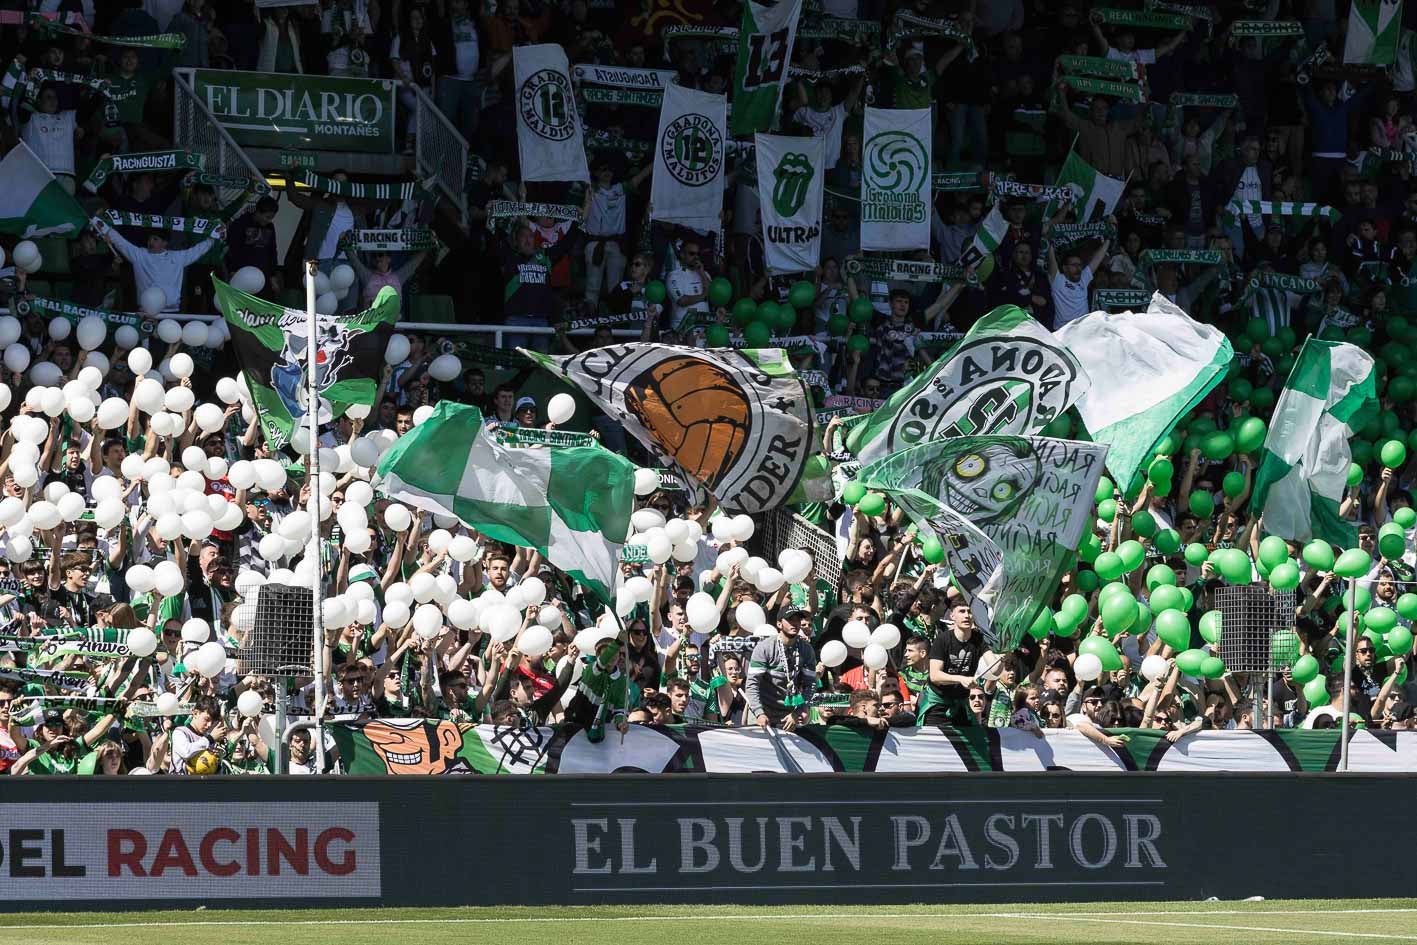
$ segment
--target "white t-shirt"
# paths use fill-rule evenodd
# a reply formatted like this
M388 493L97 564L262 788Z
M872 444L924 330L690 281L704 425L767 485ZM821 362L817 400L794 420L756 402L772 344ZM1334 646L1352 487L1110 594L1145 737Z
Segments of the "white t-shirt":
M451 31L456 63L456 78L471 80L475 77L479 67L479 44L475 21L469 17L464 17L451 23Z
M76 125L76 111L64 110L51 115L40 112L33 113L22 134L25 142L51 173L73 175L75 171L74 142L74 133Z
M673 304L673 323L676 327L691 311L705 315L711 313L707 299L686 306L680 304L680 299L685 296L697 296L705 294L706 290L705 280L698 271L680 268L670 273L666 281L669 294Z
M589 236L623 236L626 232L626 216L627 198L623 183L616 183L607 188L593 187L591 202L585 228Z
M1231 199L1237 201L1262 201L1261 183L1255 166L1247 166L1238 180ZM1258 214L1247 214L1249 225L1258 232L1262 232L1263 222L1262 215Z
M826 168L831 169L840 160L841 151L842 133L846 117L846 110L843 104L838 104L825 111L818 111L805 106L798 109L793 116L795 121L810 128L813 136L825 136Z
M1078 282L1069 281L1060 269L1052 281L1051 288L1055 309L1054 330L1088 313L1089 309L1089 288L1093 275L1091 269L1084 265Z

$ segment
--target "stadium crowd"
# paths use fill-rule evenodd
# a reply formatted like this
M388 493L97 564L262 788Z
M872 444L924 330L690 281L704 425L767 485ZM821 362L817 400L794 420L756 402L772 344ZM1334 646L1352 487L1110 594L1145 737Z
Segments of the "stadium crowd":
M733 89L736 49L701 31L666 35L665 26L737 26L741 4L602 0L331 0L271 8L246 0L4 1L0 13L79 13L96 37L184 36L180 49L113 43L0 17L0 60L33 85L10 83L3 151L23 141L97 222L67 237L1 239L9 260L4 338L7 431L0 443L0 769L12 774L268 772L276 680L237 672L242 597L269 575L299 575L309 489L329 496L319 555L337 604L323 651L329 692L319 707L309 676L290 683L291 713L346 718L435 718L471 723L917 726L1071 728L1114 748L1123 728L1193 731L1337 725L1348 611L1394 610L1356 637L1349 700L1358 725L1413 728L1412 623L1417 614L1412 462L1391 444L1417 446L1417 184L1417 102L1409 5L1392 67L1345 64L1347 5L1324 0L1149 4L1130 18L1073 0L822 0L803 9L826 27L798 36L780 103L779 132L825 137L828 163L819 266L812 273L769 273L752 150L731 149L720 227L705 232L648 219L657 110L634 101L583 104L591 184L520 182L511 50L525 43L559 43L572 63L672 70L679 85L716 93ZM306 482L300 451L269 447L220 321L167 321L173 313L216 314L210 276L258 270L259 297L304 308L302 261L316 258L344 314L373 304L380 290L451 298L455 322L521 328L526 345L564 355L622 340L723 347L736 335L775 334L812 391L823 455L849 469L843 433L936 361L988 311L1013 304L1050 329L1100 309L1143 309L1154 291L1229 336L1237 356L1227 379L1189 412L1158 452L1171 471L1099 489L1096 526L1044 613L1081 594L1088 610L1073 628L1047 623L1009 652L992 653L964 596L898 505L825 498L791 507L821 534L808 560L750 558L751 534L780 512L725 517L701 487L667 472L635 499L678 536L674 554L622 563L625 578L647 578L618 647L596 634L602 604L543 556L385 497L368 486L371 462L445 399L479 407L496 436L561 427L524 357L453 333L412 332L388 353L373 405L325 424L319 443L336 462L327 482ZM238 216L219 217L216 190L190 168L109 175L89 190L92 168L115 155L170 149L174 67L392 78L401 84L400 136L413 136L409 86L421 86L469 141L472 167L459 203L419 191L401 200L363 199L291 185L251 196ZM1348 342L1377 355L1381 406L1350 441L1354 466L1340 511L1373 561L1366 575L1341 579L1292 540L1276 555L1250 495L1261 446L1239 436L1246 419L1268 419L1306 337ZM934 195L925 281L859 269L863 109L933 107ZM1216 644L1202 618L1221 577L1214 549L1249 552L1260 576L1291 554L1301 566L1293 631L1256 719L1257 674L1183 672L1178 653ZM1131 539L1146 551L1123 579L1143 604L1163 585L1186 589L1192 641L1178 648L1144 627L1118 636L1103 628L1097 561ZM479 623L420 632L409 613L421 601L475 598L491 589L520 603L522 626L500 643ZM994 182L1052 183L1070 156L1122 185L1094 216ZM341 239L348 230L430 226L436 250L363 252ZM47 299L141 316L90 344ZM579 419L605 446L650 468L661 465L609 414ZM493 200L582 207L584 221L488 218ZM100 223L108 211L212 221L210 232ZM1114 638L1118 667L1079 675L1079 647L1094 633ZM1118 63L1115 77L1069 82L1060 56ZM285 201L304 213L282 258L274 222ZM352 540L339 511L347 501L367 508L367 534ZM315 771L310 735L291 739L291 772ZM121 647L141 627L157 640L145 656ZM321 172L338 183L376 183L327 164ZM547 628L550 645L520 648L526 630ZM977 251L995 210L1006 224ZM1082 434L1067 415L1048 434Z

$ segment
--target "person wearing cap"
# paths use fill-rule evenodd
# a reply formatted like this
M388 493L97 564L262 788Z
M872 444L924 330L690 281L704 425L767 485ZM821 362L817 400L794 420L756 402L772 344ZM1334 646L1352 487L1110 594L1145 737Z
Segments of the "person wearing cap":
M516 401L513 413L514 422L512 425L530 428L536 427L537 415L537 405L535 399L529 396L522 396Z
M816 685L816 654L814 648L802 636L811 629L812 611L804 605L788 603L778 618L776 634L763 638L754 646L750 658L745 690L749 714L761 729L776 728L791 730L805 720L805 701Z
M101 741L117 718L113 713L104 714L93 726L87 726L87 715L72 709L68 714L58 709L50 708L45 711L25 754L18 759L10 770L10 774L17 775L26 773L55 775L74 774L92 746Z

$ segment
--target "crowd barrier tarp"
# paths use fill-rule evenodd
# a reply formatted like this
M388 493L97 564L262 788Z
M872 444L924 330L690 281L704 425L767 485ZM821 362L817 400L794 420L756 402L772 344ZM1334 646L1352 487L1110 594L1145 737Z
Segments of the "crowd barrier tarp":
M869 730L846 725L805 726L793 732L765 732L758 729L632 725L623 736L612 729L599 744L591 744L584 731L569 728L462 725L447 720L387 719L331 727L347 771L353 775L699 773L723 774L868 772L901 773L1041 772L1052 771L1220 773L1338 771L1340 746L1338 730L1202 731L1172 742L1158 729L1117 729L1128 741L1118 750L1099 745L1074 731L1057 730L1039 736L1020 729L914 727ZM1359 731L1350 740L1350 771L1389 773L1417 773L1417 732Z
M324 906L578 905L692 903L810 904L839 909L861 904L1074 901L1133 901L1407 895L1411 880L1396 864L1417 839L1417 813L1410 805L1382 803L1410 787L1401 775L1076 773L1039 777L997 773L730 775L569 775L553 778L220 777L191 778L20 778L11 780L0 808L8 909L120 909ZM1343 817L1335 812L1375 810L1383 815Z

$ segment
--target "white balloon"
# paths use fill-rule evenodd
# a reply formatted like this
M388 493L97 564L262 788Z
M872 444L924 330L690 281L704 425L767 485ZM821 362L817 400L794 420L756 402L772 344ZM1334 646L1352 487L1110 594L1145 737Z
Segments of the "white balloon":
M839 666L844 662L848 655L847 646L839 640L831 640L822 645L820 652L820 658L824 665L831 668Z
M195 365L191 356L183 352L177 352L168 361L168 371L178 380L189 378L195 370ZM188 323L192 324L201 325L201 323Z
M190 348L207 347L210 334L207 323L197 320L187 322L183 327L181 340L184 345Z
M755 522L748 514L740 514L733 517L735 540L740 541L746 541L750 539L754 533L755 529Z
M76 423L83 424L94 418L96 408L92 401L85 397L68 403L67 408L69 414Z
M644 603L649 601L654 591L654 584L645 576L636 576L627 580L624 585L625 592L637 603Z
M538 611L537 620L538 624L549 629L559 627L562 621L562 611L554 605L547 604L540 607Z
M390 337L386 347L385 356L386 362L391 365L396 365L407 359L410 351L409 339L401 333L394 333Z
M263 290L266 281L264 273L260 268L253 266L244 266L233 274L230 285L240 291L253 295L259 294Z
M398 504L391 504L384 510L384 522L392 530L401 532L409 528L412 523L412 515L405 506Z
M548 403L547 414L549 421L559 425L568 422L574 415L576 407L576 401L572 395L564 392L553 395Z
M637 468L634 475L634 491L637 496L649 495L658 489L661 483L661 475L657 470L646 468Z
M265 561L272 562L284 556L286 544L284 538L277 534L272 533L263 536L257 546L258 553Z
M644 543L647 555L651 562L655 564L661 564L668 560L672 554L673 544L665 533L660 529L653 529L644 535Z
M106 337L107 331L105 323L98 316L90 315L84 317L79 321L75 334L80 348L86 351L90 351L102 345Z
M770 567L763 567L758 571L755 585L760 591L766 594L770 594L778 590L784 584L785 580L783 573L778 569Z
M352 420L361 420L365 419L370 415L371 409L371 405L358 403L348 405L345 412Z
M95 522L100 528L106 531L112 529L122 521L125 515L126 507L122 501L115 499L105 499L97 504L94 513Z
M523 654L534 659L545 655L551 648L553 644L553 638L550 630L539 625L533 625L521 632L517 645Z
M215 385L215 391L219 399L225 404L230 405L238 402L240 398L240 388L232 377L223 377L218 379Z
M461 373L462 367L460 360L454 354L444 354L433 359L429 364L427 369L430 376L435 380L442 382L449 382L455 379Z
M129 412L128 403L121 398L113 397L102 401L96 411L97 420L99 428L106 431L117 429L126 423Z
M147 627L139 626L129 630L125 642L130 652L141 659L152 655L157 647L157 639L154 633Z
M522 623L522 618L517 609L507 604L498 603L484 609L479 623L489 634L494 642L505 642L516 635Z
M33 543L28 536L17 536L9 539L5 545L5 555L8 560L14 563L22 563L28 560L33 554Z
M136 329L130 325L118 326L114 333L115 347L120 350L133 350L139 345L140 337Z
M157 315L165 309L168 302L165 291L160 286L149 286L140 292L139 307L142 312L150 316ZM173 319L164 319L159 322L157 329L159 337L166 343L171 344L181 339L181 326Z
M29 273L38 271L42 264L42 257L36 244L30 240L23 240L15 245L11 253L11 258L17 268Z
M1165 676L1169 670L1169 664L1165 658L1157 654L1153 654L1146 657L1142 662L1140 669L1141 675L1149 681L1155 682Z
M698 546L696 542L692 542L687 541L673 545L671 552L673 559L680 563L689 563L695 560L698 555Z
M528 606L540 606L546 599L547 590L544 581L535 576L528 576L517 585L521 590L523 599Z
M333 268L328 278L330 289L337 292L343 292L354 284L356 275L352 267L347 264L339 264Z
M69 337L73 327L69 320L61 316L57 316L50 320L48 326L48 332L51 338L55 340L63 340Z
M361 512L374 501L372 488L367 482L355 480L348 485L345 490L345 502L343 507L355 508Z
M632 513L631 524L638 532L648 532L652 529L661 528L665 525L665 516L656 509L648 508L641 508Z
M457 629L470 629L477 624L479 615L477 606L473 601L462 598L456 598L447 605L447 614L448 622Z
M894 648L900 643L901 635L899 628L892 624L886 623L880 625L871 632L870 643L879 645L888 651Z
M1100 660L1095 654L1087 653L1077 656L1073 666L1074 672L1079 679L1085 681L1092 681L1098 679L1104 671Z
M55 387L46 387L41 397L41 408L48 417L56 417L64 412L66 404L62 389Z
M83 494L70 492L59 498L56 506L63 521L71 523L77 520L86 511L86 504Z
M758 556L750 556L740 564L740 574L750 582L756 585L759 573L763 569L767 567L767 562L762 558Z
M415 409L412 420L415 426L420 425L428 420L432 415L435 408L431 405L425 404Z
M315 306L317 314L324 316L334 315L338 308L339 301L333 292L326 292L317 296Z
M878 669L886 665L888 661L888 654L885 648L879 644L871 643L865 647L862 658L863 662L868 669Z
M330 628L338 628L348 626L353 620L356 615L354 609L343 595L334 595L322 601L322 620L325 627Z
M172 692L162 692L157 695L154 701L156 709L159 715L164 716L172 716L178 713L180 702L177 694Z
M399 601L387 602L382 614L382 621L392 629L400 629L407 625L411 617L411 612L407 602Z
M253 462L259 486L266 492L275 492L283 488L287 480L287 474L283 466L279 462L269 459L260 459Z
M208 642L211 638L211 625L203 618L192 618L185 622L181 629L181 639L185 642L199 644Z
M154 588L154 571L150 566L140 564L130 566L125 573L125 580L129 589L138 593L144 593Z
M0 347L4 347L14 343L22 336L22 326L18 319L10 315L0 316ZM0 265L3 265L3 250L0 250Z
M454 561L465 562L470 561L476 556L478 549L477 543L467 535L459 535L452 538L448 546L448 554ZM346 502L348 503L348 494Z
M367 528L355 531L346 531L343 541L343 547L349 550L351 554L360 555L369 551L372 546L372 539Z
M248 689L239 695L237 701L237 711L243 718L254 718L260 715L264 708L264 700L260 693L254 690ZM249 269L255 267L245 267Z
M433 600L436 589L436 584L434 576L427 572L419 572L409 578L408 585L412 593L414 600L421 604L427 603Z
M239 490L248 489L255 484L256 480L255 470L251 462L246 460L238 460L232 463L227 472L227 480L235 488Z
M416 634L425 639L436 636L443 626L443 615L441 611L436 605L424 603L420 605L413 613L413 622Z
M747 561L749 556L748 551L740 546L728 549L719 553L715 565L716 570L722 575L727 575L735 565L740 565Z
M213 678L221 674L226 665L226 653L223 644L214 640L201 645L193 656L188 659L188 663L192 664L203 678Z
M842 629L842 638L846 645L853 649L863 649L870 643L870 628L864 621L853 620L847 622Z
M756 602L749 600L738 604L734 611L735 618L739 626L745 629L750 629L766 623L766 616L762 607Z
M37 529L44 531L51 529L58 525L62 518L58 508L54 503L44 500L40 500L33 503L29 510L29 517Z
M378 616L378 608L373 600L359 600L353 602L355 622L365 626L370 626L374 624Z
M24 373L30 362L30 353L27 347L18 343L11 343L4 351L3 359L6 369L13 373Z
M144 463L144 477L149 481L151 490L156 481L168 478L170 470L170 465L166 459L160 456L154 456L148 458Z

